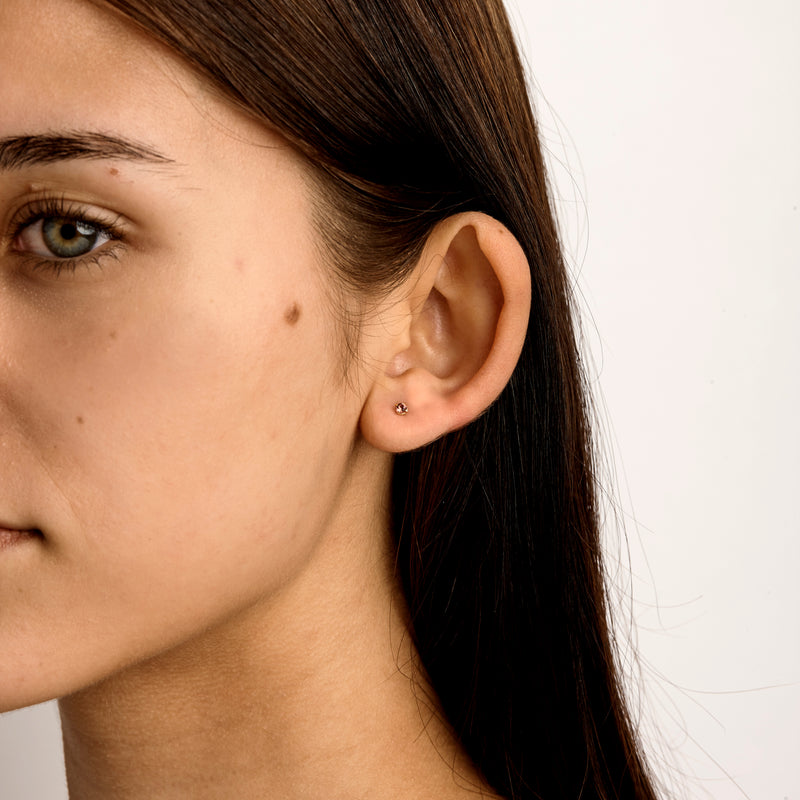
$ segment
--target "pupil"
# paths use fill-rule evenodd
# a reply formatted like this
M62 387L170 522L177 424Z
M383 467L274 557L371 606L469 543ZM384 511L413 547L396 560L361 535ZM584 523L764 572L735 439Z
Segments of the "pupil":
M77 227L73 224L69 223L65 223L62 227L60 233L62 238L68 241L74 239L78 234Z

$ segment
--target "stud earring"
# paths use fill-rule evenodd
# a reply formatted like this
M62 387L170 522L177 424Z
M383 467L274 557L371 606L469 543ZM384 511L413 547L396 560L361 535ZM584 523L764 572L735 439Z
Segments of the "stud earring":
M407 405L402 402L398 402L395 407L395 413L398 415L403 416L407 414L409 409Z

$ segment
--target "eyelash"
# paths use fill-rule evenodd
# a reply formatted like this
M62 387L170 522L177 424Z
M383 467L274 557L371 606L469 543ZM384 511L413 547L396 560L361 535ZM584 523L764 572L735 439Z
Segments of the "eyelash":
M51 259L35 254L17 251L22 256L29 260L33 269L53 272L57 276L65 272L73 273L81 266L101 265L108 258L118 259L124 236L119 226L120 215L112 219L106 219L87 207L67 200L63 197L52 196L39 198L27 204L15 214L10 223L10 240L12 244L27 229L39 222L51 218L56 218L86 225L108 238L105 242L83 255L72 258L60 258L54 254Z

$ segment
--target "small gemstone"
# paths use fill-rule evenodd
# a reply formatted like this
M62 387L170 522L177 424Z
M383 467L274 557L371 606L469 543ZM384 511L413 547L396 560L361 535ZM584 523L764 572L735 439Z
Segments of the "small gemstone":
M404 402L399 402L395 407L395 412L399 415L404 415L408 413L408 407Z

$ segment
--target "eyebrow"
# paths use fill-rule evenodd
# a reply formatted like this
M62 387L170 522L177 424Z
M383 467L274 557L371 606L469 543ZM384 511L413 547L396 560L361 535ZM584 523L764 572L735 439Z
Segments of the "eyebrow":
M117 136L96 132L65 132L33 135L26 135L0 138L0 170L8 171L28 166L54 163L71 160L119 159L134 162L140 162L157 165L170 165L176 162L147 145Z

